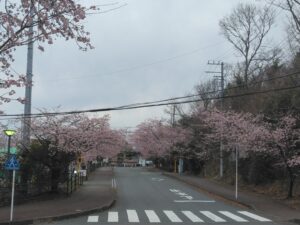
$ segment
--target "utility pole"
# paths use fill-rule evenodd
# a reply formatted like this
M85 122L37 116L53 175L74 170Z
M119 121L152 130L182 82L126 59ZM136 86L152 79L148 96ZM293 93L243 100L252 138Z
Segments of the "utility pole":
M235 167L236 172L235 170L236 173L235 178L236 178L235 181L235 198L237 201L238 197L238 167L239 151L238 146L235 146L235 161L236 167L235 165L236 169Z
M178 149L179 151L178 161L175 157L174 162L174 171L176 174L177 170L180 175L183 171L183 166L184 162L182 158L182 153L181 149ZM175 127L176 125L176 121L175 117L176 111L176 107L175 103L172 107L171 120L172 127ZM177 164L177 160L178 162L178 167Z
M173 105L172 106L171 119L171 124L173 128L175 125L175 107L177 106Z
M29 26L29 34L28 39L29 41L27 51L27 63L26 78L27 86L26 84L25 94L24 115L22 127L22 140L25 147L28 147L30 144L30 134L31 120L30 116L31 112L31 108L32 88L32 79L33 73L32 75L33 67L33 26ZM31 8L30 15L33 16L33 11Z
M172 106L171 119L171 123L172 127L175 127L175 107L177 106L173 105ZM174 173L178 172L177 171L177 160L175 156L174 161Z
M224 63L220 61L216 61L212 60L214 61L208 61L208 65L215 65L220 66L220 71L206 71L206 73L220 74L220 76L214 76L221 80L221 110L223 110L224 106L224 84L225 86L224 77ZM220 142L220 177L222 178L224 173L223 158L223 126L222 128Z

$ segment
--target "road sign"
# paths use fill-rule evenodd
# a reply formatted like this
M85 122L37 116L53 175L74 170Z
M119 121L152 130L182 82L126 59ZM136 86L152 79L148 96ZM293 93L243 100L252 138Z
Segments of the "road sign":
M5 165L5 169L8 170L18 170L20 169L20 165L18 160L16 159L16 155L12 154L14 155L11 155L9 159L6 160Z
M79 172L81 175L82 176L86 177L87 175L87 170L79 170Z

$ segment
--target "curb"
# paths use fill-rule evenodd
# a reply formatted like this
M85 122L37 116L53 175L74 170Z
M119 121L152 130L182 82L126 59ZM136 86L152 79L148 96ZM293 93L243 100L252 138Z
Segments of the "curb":
M26 225L38 223L43 222L48 222L66 219L83 216L86 215L93 213L100 212L104 211L114 206L116 202L116 201L115 197L109 204L98 208L94 208L89 210L85 210L80 212L70 213L65 214L56 216L52 216L48 217L37 218L26 220L15 221L9 222L0 222L0 225Z
M49 222L61 220L66 219L74 218L98 212L101 212L106 210L109 209L115 205L117 196L117 192L115 189L111 189L112 194L113 198L112 199L108 204L98 208L93 208L88 210L84 210L79 212L69 213L64 214L55 216L51 216L47 217L36 218L24 220L12 221L11 223L10 221L4 222L0 222L0 225L27 225L34 224L42 222ZM112 169L112 173L113 173L112 177L114 177L114 169Z
M253 206L240 201L235 200L229 197L227 197L221 194L214 192L208 190L192 182L189 182L177 176L174 176L170 174L165 174L167 173L162 172L163 175L180 181L185 183L198 189L199 189L207 194L217 197L230 202L233 204L238 204L243 206L247 208L252 210L257 211L255 207Z

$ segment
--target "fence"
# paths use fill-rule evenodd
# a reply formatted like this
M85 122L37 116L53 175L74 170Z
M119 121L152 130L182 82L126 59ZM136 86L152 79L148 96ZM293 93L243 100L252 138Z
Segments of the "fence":
M69 195L73 193L80 185L83 185L84 180L88 177L82 175L84 174L81 173L72 173L74 174L70 174L64 186L65 186L65 191L67 195Z
M72 194L73 192L77 190L79 186L83 185L84 181L87 177L80 173L75 174L71 173L64 182L60 182L58 186L58 191L55 195L51 194L51 184L50 180L46 182L42 182L32 181L28 182L25 184L17 181L16 185L15 194L15 203L18 204L29 202L37 200L49 200L54 198L52 197L61 197ZM11 194L11 184L7 182L3 182L4 179L0 179L2 180L0 187L0 206L6 206L10 204Z

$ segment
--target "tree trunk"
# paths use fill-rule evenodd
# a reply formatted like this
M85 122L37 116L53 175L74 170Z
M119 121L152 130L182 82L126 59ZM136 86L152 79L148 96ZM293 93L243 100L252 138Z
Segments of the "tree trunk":
M51 192L58 192L58 188L59 180L60 170L58 169L53 169L51 175Z
M289 199L293 197L293 190L296 177L294 176L292 172L289 171L289 180L290 178L289 183L288 195L287 198Z

